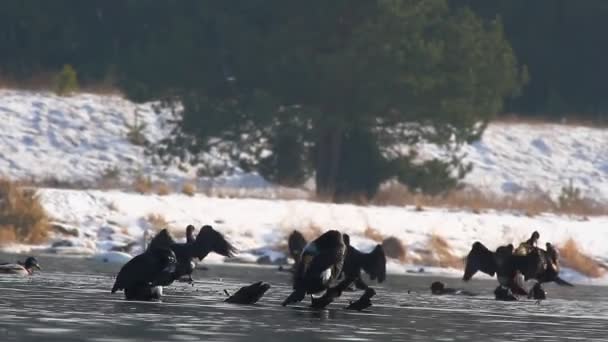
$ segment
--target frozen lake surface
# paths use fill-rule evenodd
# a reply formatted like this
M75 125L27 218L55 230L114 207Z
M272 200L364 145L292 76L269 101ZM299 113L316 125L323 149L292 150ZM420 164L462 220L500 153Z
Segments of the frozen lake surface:
M431 296L428 287L437 277L417 276L389 276L386 283L376 287L378 294L373 300L374 305L365 312L355 312L344 310L349 300L355 300L362 292L348 292L326 309L319 311L308 308L309 300L292 307L281 307L280 303L290 291L288 274L269 267L245 267L230 265L210 265L208 270L198 270L194 273L195 287L180 282L167 288L162 302L125 302L120 294L111 295L110 290L119 267L76 258L38 256L44 271L30 278L0 275L0 341L121 341L377 341L562 341L566 340L605 341L608 336L608 288L587 286L568 288L546 285L549 299L538 305L532 300L506 303L493 301L494 282L480 280L465 284L457 279L443 279L449 286L465 288L480 294L475 297L445 296ZM258 279L271 283L272 287L256 305L242 306L223 303L225 289L231 292ZM1 260L14 261L16 256L0 255Z

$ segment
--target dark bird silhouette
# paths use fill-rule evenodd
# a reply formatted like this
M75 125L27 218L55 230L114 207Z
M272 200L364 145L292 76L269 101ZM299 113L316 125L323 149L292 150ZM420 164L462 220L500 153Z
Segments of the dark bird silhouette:
M154 248L157 246L163 246L168 245L175 254L177 261L177 265L174 274L174 279L176 280L187 275L187 280L192 283L193 281L191 275L195 268L194 257L203 260L211 251L227 257L232 257L237 250L226 240L222 234L216 231L211 226L206 225L201 228L196 238L193 238L193 233L194 227L190 225L186 228L187 236L187 241L191 239L191 242L181 243L177 243L166 228L162 230L151 240L148 248Z
M473 293L465 290L459 289L450 288L446 287L444 283L439 281L436 281L431 284L430 289L431 289L431 293L435 295L457 295L470 296L474 296L477 295Z
M533 287L529 293L528 298L532 299L541 300L545 300L546 298L546 293L539 282L537 282Z
M173 280L173 275L176 265L176 257L172 250L168 248L155 247L149 248L143 253L133 258L122 267L117 276L111 291L111 294L123 289L127 300L144 300L159 299L162 294L162 289L156 287L161 287L170 284Z
M305 238L299 231L295 230L288 236L288 247L290 255L294 261L294 265L298 263L301 254L307 243Z
M495 298L496 300L505 301L517 301L518 299L519 298L515 297L509 288L500 285L494 290Z
M372 288L368 287L365 291L363 295L356 301L350 303L346 308L348 310L354 310L361 311L371 306L372 306L371 298L375 295L376 295L376 291Z
M250 285L240 288L237 292L232 295L229 294L227 290L223 290L229 297L224 302L239 304L253 304L257 302L270 288L270 284L260 281Z
M193 243L195 240L194 232L195 228L193 225L188 225L186 228L186 242L189 243Z
M326 232L313 241L306 245L301 254L301 257L294 274L293 291L282 304L283 306L302 301L306 294L317 294L321 292L326 291L323 297L315 302L314 297L312 305L316 307L323 307L329 304L338 294L330 291L330 283L338 278L341 272L346 254L346 247L343 240L342 234L336 230L331 230Z
M523 287L519 278L521 277L525 281L534 279L541 283L550 282L554 282L560 285L573 286L559 277L559 261L557 251L548 243L549 252L535 246L527 255L515 255L513 252L513 245L501 246L497 248L496 252L492 252L479 242L475 242L466 259L465 271L463 277L464 282L470 280L478 270L491 276L497 275L498 280L500 284L511 289L515 294L527 295L527 291Z
M7 274L29 275L33 274L35 269L38 270L42 270L36 258L31 256L23 262L18 261L17 263L4 263L0 264L0 273Z

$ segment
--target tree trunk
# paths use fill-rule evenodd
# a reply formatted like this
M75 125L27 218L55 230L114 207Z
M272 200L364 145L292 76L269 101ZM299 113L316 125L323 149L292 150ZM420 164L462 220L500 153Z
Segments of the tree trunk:
M316 175L315 179L317 196L325 199L334 200L335 196L337 177L340 165L340 157L343 131L341 127L337 126L333 126L322 129L315 144L316 155L315 162L315 167Z

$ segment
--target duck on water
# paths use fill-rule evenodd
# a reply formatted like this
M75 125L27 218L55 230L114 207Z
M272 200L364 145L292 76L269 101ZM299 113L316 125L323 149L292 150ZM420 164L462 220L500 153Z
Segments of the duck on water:
M0 264L0 274L7 274L28 275L32 275L34 272L34 270L42 270L36 258L31 256L23 262L18 261L17 263L4 263Z

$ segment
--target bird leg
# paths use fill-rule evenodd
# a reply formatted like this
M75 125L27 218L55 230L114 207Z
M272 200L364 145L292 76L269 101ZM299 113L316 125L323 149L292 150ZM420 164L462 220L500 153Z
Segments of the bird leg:
M370 287L360 278L362 277L358 277L355 281L354 283L357 288L361 290L366 290Z

